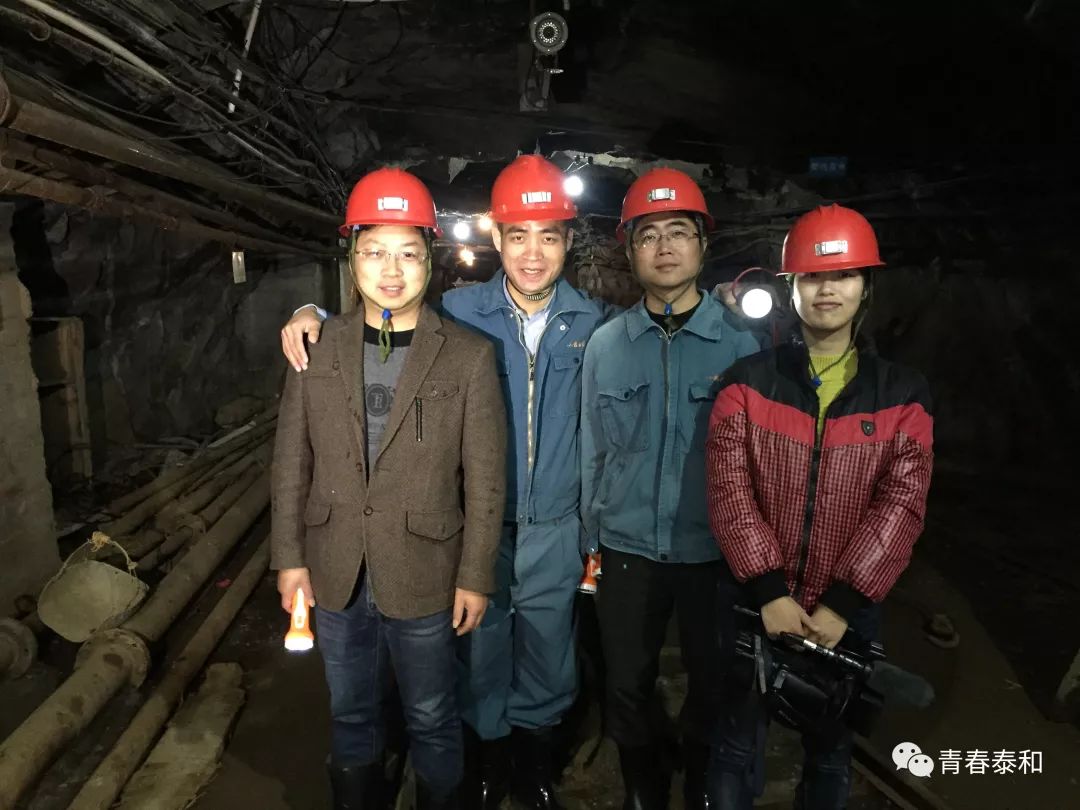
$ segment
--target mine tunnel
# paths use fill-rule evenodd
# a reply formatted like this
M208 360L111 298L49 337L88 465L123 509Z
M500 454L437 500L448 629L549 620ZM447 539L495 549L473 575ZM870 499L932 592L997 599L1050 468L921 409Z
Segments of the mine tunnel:
M1080 443L1080 365L1071 346L1080 275L1076 254L1078 7L1064 0L877 3L704 0L0 0L0 810L321 810L688 810L1080 807L1080 525L1072 508Z

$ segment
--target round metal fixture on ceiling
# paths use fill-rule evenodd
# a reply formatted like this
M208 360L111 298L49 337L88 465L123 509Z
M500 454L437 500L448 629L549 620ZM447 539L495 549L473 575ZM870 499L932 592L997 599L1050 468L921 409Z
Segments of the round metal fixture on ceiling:
M530 32L532 44L542 54L548 56L558 53L567 43L569 34L567 21L559 14L552 12L546 12L535 17L530 24Z

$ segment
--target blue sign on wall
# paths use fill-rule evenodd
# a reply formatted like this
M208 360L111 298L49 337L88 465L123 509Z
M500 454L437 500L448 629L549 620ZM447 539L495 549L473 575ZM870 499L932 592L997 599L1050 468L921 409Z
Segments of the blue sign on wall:
M819 178L841 178L847 176L848 158L845 156L822 156L809 158L809 176Z

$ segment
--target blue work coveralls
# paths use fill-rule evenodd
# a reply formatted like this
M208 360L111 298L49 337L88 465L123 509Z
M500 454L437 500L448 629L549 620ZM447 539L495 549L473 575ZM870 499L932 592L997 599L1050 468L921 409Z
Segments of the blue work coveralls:
M496 568L496 591L480 626L461 640L461 706L463 719L485 741L506 736L514 726L533 729L556 725L574 700L577 684L573 624L575 592L583 571L581 554L579 422L582 368L586 344L597 327L616 312L607 303L586 298L562 278L557 283L551 312L533 357L527 350L519 311L506 298L503 270L489 281L443 294L442 310L458 323L479 331L494 342L510 427L507 460L507 499L502 540Z

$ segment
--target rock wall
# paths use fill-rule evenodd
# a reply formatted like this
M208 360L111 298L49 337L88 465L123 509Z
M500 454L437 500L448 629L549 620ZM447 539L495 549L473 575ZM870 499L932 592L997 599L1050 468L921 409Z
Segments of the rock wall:
M120 222L29 200L21 205L13 228L21 278L32 293L38 315L77 315L84 323L86 342L86 375L92 440L96 466L108 460L111 450L171 437L207 435L215 430L215 410L243 395L270 400L279 393L285 364L280 352L279 328L298 305L313 300L336 305L336 269L296 257L272 257L246 252L246 282L233 283L230 251L222 245L197 241L138 223Z
M0 618L14 613L14 599L24 594L36 594L43 582L60 566L53 526L52 495L47 478L36 380L31 367L29 318L31 314L30 296L17 277L10 233L10 224L14 207L11 203L0 203L0 400L2 404L3 424L0 434L0 558L6 562L0 566Z

